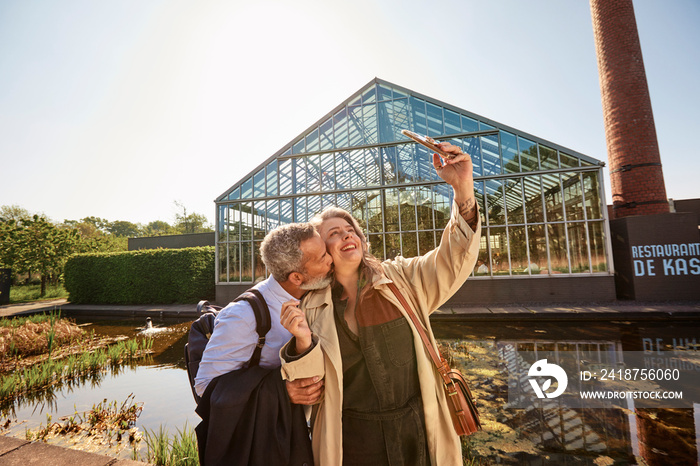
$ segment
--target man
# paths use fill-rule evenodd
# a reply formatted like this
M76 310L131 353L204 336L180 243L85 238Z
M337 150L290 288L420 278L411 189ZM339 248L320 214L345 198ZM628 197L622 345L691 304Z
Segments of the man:
M305 222L280 226L265 237L260 248L262 259L272 275L254 287L262 294L270 312L271 326L260 354L259 369L244 371L258 342L255 315L249 303L244 300L231 303L218 313L212 335L204 351L195 380L195 390L202 397L207 391L205 428L208 435L203 435L206 450L207 464L223 461L231 465L230 452L235 450L237 459L241 458L241 450L262 449L262 442L269 442L262 453L253 451L249 459L237 464L252 464L256 461L262 461L260 454L267 454L272 450L269 439L255 439L248 435L243 446L230 421L231 400L248 399L250 394L240 387L251 386L250 391L256 390L261 381L268 378L281 385L279 349L293 336L280 323L281 308L287 303L298 303L307 290L325 288L330 282L331 257L326 253L326 245L312 225ZM323 382L317 378L286 382L286 394L294 404L312 404L320 398ZM235 408L236 415L242 417L237 422L245 425L245 430L251 430L244 409L255 409L254 422L265 424L265 420L260 418L260 407L241 408L240 403ZM274 398L264 400L263 409L276 409L278 402L284 408L288 401ZM272 412L275 423L282 416ZM277 393L278 387L273 386L272 392ZM217 384L211 383L217 378Z
M331 281L329 274L332 261L320 236L310 224L298 223L281 226L267 234L261 245L261 256L271 275L254 287L261 292L270 310L272 326L266 337L266 342L261 352L260 366L264 368L280 367L279 350L292 336L280 323L281 306L287 301L300 300L307 290L325 288ZM199 396L203 395L210 381L216 377L243 367L251 357L258 340L255 317L250 305L246 300L228 304L217 316L213 333L203 354L195 381L195 389Z

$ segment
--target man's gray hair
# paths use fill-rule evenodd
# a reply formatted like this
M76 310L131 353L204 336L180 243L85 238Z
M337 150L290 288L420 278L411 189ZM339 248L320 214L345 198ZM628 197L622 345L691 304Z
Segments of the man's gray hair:
M301 250L301 243L313 237L315 233L314 227L308 223L293 223L280 226L269 232L262 242L260 248L262 260L273 277L280 283L286 281L292 272L302 272L304 267L304 256Z

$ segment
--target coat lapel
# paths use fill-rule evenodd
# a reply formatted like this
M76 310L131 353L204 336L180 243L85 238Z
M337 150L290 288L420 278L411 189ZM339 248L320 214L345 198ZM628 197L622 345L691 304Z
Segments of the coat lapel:
M323 290L312 293L304 303L305 308L310 327L313 333L318 336L324 352L336 370L337 374L342 374L342 361L339 342L336 329L334 316L333 312L331 290L330 286Z

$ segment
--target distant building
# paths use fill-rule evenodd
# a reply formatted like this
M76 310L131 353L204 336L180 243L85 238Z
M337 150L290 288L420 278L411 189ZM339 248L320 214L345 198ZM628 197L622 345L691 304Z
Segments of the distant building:
M489 271L477 270L450 302L489 303L527 301L613 300L615 293L601 161L413 91L375 78L242 178L216 199L216 268L217 302L226 302L267 274L259 255L259 245L266 233L280 224L307 220L328 205L335 205L351 212L364 226L374 254L380 258L421 255L434 248L449 217L453 190L435 174L430 151L408 140L400 131L407 129L461 146L473 159L475 170L475 188L482 216L483 231L480 256Z
M215 246L215 235L212 231L208 233L201 233L157 236L147 237L140 237L128 238L128 251L143 249L155 249L159 248L170 249L175 249L191 247L210 246Z

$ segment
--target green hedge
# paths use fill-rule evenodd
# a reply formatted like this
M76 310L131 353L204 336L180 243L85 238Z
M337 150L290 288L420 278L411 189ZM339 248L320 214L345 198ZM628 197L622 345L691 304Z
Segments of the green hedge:
M69 299L72 303L91 304L146 304L195 303L202 299L213 299L215 295L214 246L177 249L162 249L109 253L96 253L76 255L71 257L66 264L64 273L66 289L69 293Z

